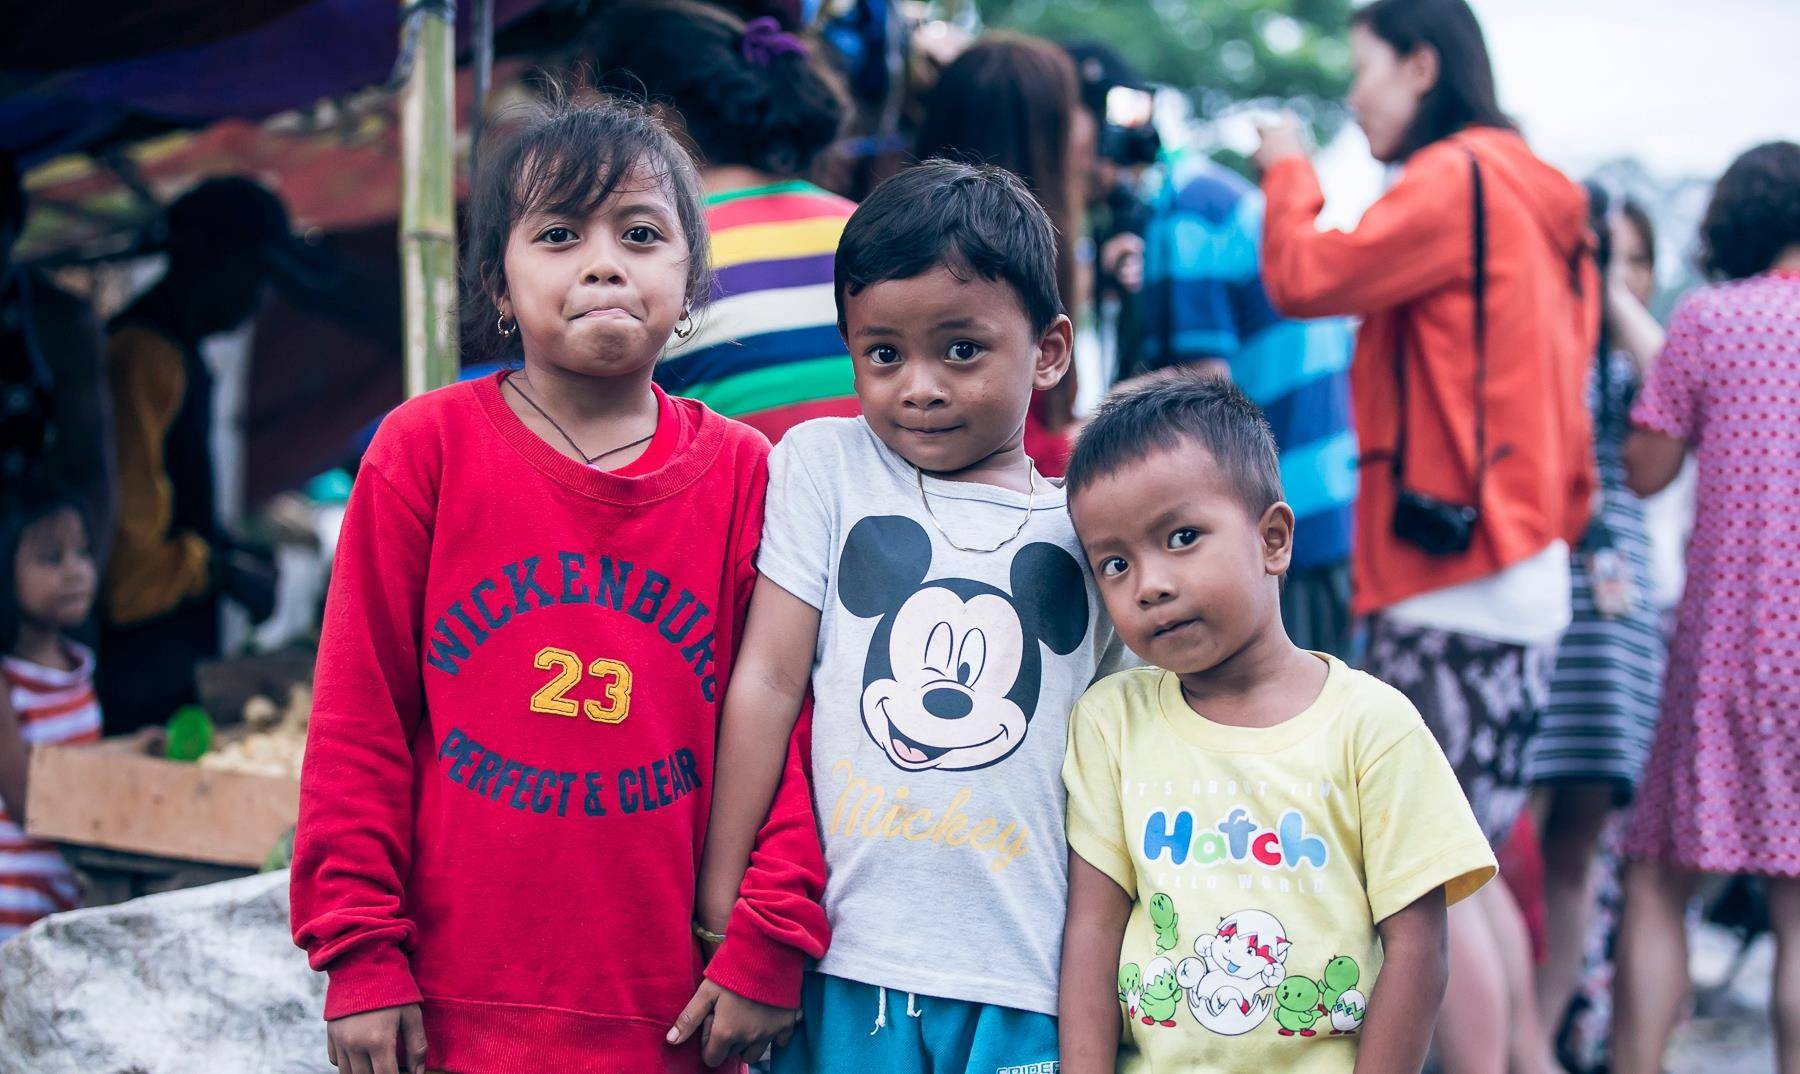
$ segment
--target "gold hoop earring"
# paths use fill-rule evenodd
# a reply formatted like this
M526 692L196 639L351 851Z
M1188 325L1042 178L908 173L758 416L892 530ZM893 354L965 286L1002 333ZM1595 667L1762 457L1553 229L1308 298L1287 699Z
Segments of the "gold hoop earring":
M692 337L695 331L690 310L684 309L673 330L677 338L684 341ZM686 323L685 329L681 326Z
M502 313L497 318L496 325L496 329L499 335L503 338L509 338L517 331L517 324L516 319L509 327L506 316Z

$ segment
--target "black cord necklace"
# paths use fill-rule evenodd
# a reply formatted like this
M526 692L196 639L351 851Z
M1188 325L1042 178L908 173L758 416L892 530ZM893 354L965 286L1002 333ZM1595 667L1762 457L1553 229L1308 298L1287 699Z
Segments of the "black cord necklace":
M649 435L589 457L583 450L559 423L541 406L527 394L509 375L504 379L503 383L511 386L522 399L549 422L586 464L592 466L599 460L619 453L652 440L655 435L654 431Z

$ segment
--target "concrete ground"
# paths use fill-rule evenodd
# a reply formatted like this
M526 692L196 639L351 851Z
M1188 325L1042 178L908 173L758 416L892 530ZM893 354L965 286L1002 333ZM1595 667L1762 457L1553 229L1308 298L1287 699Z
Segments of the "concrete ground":
M1678 1030L1670 1058L1670 1074L1773 1074L1772 1030L1768 1021L1769 991L1774 959L1773 939L1765 935L1756 942L1734 976L1727 980L1737 948L1736 940L1723 930L1702 924L1690 934L1692 969L1699 1005L1695 1016Z

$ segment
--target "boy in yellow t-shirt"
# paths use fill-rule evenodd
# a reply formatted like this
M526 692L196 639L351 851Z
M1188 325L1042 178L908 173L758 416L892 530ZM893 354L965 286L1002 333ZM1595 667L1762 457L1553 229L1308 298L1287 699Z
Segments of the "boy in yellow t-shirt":
M1088 690L1073 712L1066 766L1070 871L1059 1010L1062 1073L1171 1071L1401 1074L1420 1070L1444 994L1446 909L1492 877L1496 862L1438 745L1411 704L1396 690L1335 660L1294 647L1279 616L1280 579L1289 564L1295 516L1283 500L1274 443L1255 405L1225 381L1176 376L1120 395L1106 405L1083 434L1068 471L1070 512L1119 636L1150 666L1109 677Z

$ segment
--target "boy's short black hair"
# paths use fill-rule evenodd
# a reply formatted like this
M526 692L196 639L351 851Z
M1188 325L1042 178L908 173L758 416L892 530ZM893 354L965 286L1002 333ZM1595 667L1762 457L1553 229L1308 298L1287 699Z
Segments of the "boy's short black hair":
M960 276L971 275L1007 283L1017 293L1034 330L1043 333L1063 310L1056 277L1057 253L1049 217L1022 181L1003 168L935 159L912 166L881 183L857 209L842 232L835 259L835 293L840 331L847 331L845 299L876 283L914 278L942 265Z
M1217 462L1252 518L1260 519L1269 507L1283 499L1277 448L1263 413L1240 389L1222 377L1175 371L1162 374L1139 386L1120 391L1103 403L1080 436L1066 471L1066 487L1071 497L1098 481L1158 451L1174 448L1189 439L1200 443Z
M533 211L586 216L640 174L663 186L673 204L688 252L686 299L695 312L706 302L711 292L710 241L703 208L701 183L689 152L642 103L620 98L571 99L561 86L546 86L546 99L523 107L498 128L481 152L468 203L461 314L465 353L489 359L522 361L522 335L501 336L496 332L497 299L505 290L504 253L516 221Z

